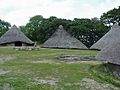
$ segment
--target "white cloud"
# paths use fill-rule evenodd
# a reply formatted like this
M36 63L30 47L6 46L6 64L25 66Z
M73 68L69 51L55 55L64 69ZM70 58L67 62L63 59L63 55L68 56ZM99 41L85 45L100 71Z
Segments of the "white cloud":
M55 16L59 17L60 18L72 19L75 18L85 18L100 17L101 14L108 11L109 10L120 5L120 0L0 0L0 18L5 20L11 23L12 24L20 25L24 25L28 22L29 18L35 15L43 15L44 17Z
M75 9L74 7L74 12L76 13L72 13L71 18L77 17L82 18L87 18L100 17L103 13L107 12L107 11L119 6L120 4L120 0L102 0L104 1L101 0L101 3L100 1L99 3L100 0L97 1L97 0L95 1L97 2L91 2L91 0L84 0L87 1L81 4L78 2L80 1L76 2L77 7ZM79 3L79 7L78 5Z

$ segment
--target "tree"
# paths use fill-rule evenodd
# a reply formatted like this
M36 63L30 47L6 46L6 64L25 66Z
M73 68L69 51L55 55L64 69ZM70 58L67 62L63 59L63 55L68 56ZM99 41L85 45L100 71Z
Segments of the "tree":
M96 42L109 31L109 27L104 25L104 24L101 22L102 21L97 18L92 18L91 20L93 27L91 30L90 36L89 40L90 38L89 43L90 41L91 45L95 43Z
M9 28L10 27L11 27L10 23L4 21L0 19L0 36L2 36Z
M60 25L66 26L64 27L67 28L70 21L71 20L62 19L52 16L48 18L44 18L40 15L36 15L37 16L33 16L31 19L30 17L29 23L26 24L26 26L21 26L22 31L28 36L31 40L39 42L41 44L45 42L55 31L58 27Z
M71 33L72 37L73 36L84 43L85 45L89 47L99 39L108 31L108 27L103 24L98 18L88 19L82 19L76 18L73 20L71 20L63 19L52 16L48 18L44 18L40 15L36 15L36 16L31 17L29 21L26 25L21 27L23 32L28 36L31 40L39 42L41 44L42 44L55 32L59 25L63 25L65 30L67 30L67 32Z
M41 23L42 23L44 19L43 16L39 15L37 15L32 17L31 17L29 21L30 22L25 25L27 26L21 26L22 31L32 40L35 41L39 41L39 38L41 34L40 33L40 32L42 28Z
M83 43L87 46L89 46L87 42L89 41L87 40L89 36L88 36L91 26L91 20L89 19L81 19L75 18L73 21L73 22L70 29L71 30L71 34Z
M108 31L108 27L103 24L98 18L86 19L81 19L75 18L73 21L73 22L70 28L70 33L79 40L83 42L81 43L83 43L88 47L89 47L95 43L97 41Z
M107 12L108 13L103 13L102 17L101 15L101 20L105 25L109 25L110 26L115 23L116 23L120 24L120 6L117 8L115 8Z

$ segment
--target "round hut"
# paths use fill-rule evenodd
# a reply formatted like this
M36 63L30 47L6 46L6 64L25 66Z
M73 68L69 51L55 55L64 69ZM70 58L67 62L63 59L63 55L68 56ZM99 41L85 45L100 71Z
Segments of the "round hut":
M75 38L71 36L68 32L65 31L62 25L59 26L59 27L55 32L43 45L43 47L48 48L67 48L82 49L88 49L84 44Z
M99 52L96 57L98 60L103 60L108 62L111 63L115 64L120 65L120 42L116 42L118 43L114 43L106 47Z
M105 47L112 44L113 43L119 40L120 38L120 26L119 26L116 24L114 24L111 28L111 30L103 36L103 37L90 47L90 49L101 50Z
M8 30L5 34L0 37L0 45L3 46L27 46L25 45L29 46L27 45L32 45L35 43L32 41L27 37L25 35L19 28L16 27L18 26L13 25L15 26L10 27L12 28Z

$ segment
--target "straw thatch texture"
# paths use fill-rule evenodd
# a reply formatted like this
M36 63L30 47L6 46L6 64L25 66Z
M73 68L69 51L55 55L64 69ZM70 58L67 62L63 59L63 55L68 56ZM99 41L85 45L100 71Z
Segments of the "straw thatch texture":
M1 36L0 40L0 44L5 44L17 42L20 42L28 44L33 44L33 42L27 37L26 37L22 31L14 25L15 26L11 27L11 29L6 32L3 36Z
M111 30L107 33L99 40L93 45L89 48L91 49L96 49L100 50L109 45L119 40L120 38L120 26L119 26L116 24L112 26Z
M58 29L56 31L43 45L43 47L52 48L73 48L84 49L88 49L84 44L75 38L70 35L70 34L65 31L62 25L60 25Z
M96 59L101 60L107 61L107 62L120 65L120 41L117 42L112 44L108 46L103 49L97 54Z

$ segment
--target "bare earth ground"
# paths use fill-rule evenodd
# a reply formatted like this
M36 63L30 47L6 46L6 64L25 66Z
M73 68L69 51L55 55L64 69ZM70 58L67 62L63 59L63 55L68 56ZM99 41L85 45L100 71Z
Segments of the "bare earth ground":
M81 90L120 90L119 88L112 86L114 85L109 84L101 83L89 78L83 78L83 80L81 82Z
M0 55L0 63L3 63L7 61L15 59L15 57L13 56L8 56Z
M2 69L0 69L0 76L6 74L10 72L11 71L5 71Z

